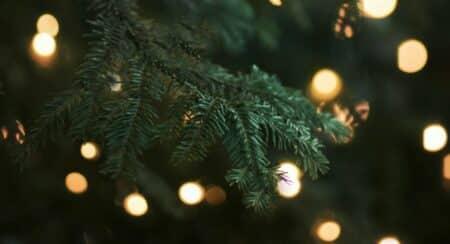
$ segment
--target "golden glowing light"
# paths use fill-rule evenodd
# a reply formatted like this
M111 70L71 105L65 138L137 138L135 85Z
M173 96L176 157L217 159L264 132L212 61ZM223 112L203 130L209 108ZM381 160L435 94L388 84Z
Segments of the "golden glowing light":
M53 15L49 14L42 14L38 19L37 24L36 22L37 31L40 33L46 33L52 36L56 36L58 34L59 30L59 24L57 20Z
M46 33L39 33L34 36L34 37L32 41L32 48L35 53L40 56L44 57L48 57L54 54L56 49L56 43L54 39L50 34Z
M125 197L123 204L125 211L129 214L133 216L138 217L143 215L147 213L148 209L148 204L146 199L140 193L134 192L136 193L132 193Z
M450 154L448 154L444 157L443 162L443 176L445 180L450 180Z
M281 6L282 4L282 0L269 0L270 3L275 6Z
M290 162L283 162L279 165L278 172L282 175L277 184L277 190L280 196L287 198L292 198L298 195L301 190L302 185L300 179L303 175L303 173L294 163Z
M279 180L277 184L277 190L280 196L281 196L285 198L293 198L299 194L302 186L300 180L291 180L293 181Z
M431 152L435 152L439 151L443 148L445 147L448 138L446 130L442 125L438 124L431 124L426 127L423 131L423 146L425 150Z
M400 241L395 237L385 237L381 239L378 242L378 244L400 244Z
M350 25L346 25L344 29L344 34L346 38L352 38L354 34L353 29Z
M341 233L341 228L339 224L337 222L333 221L325 221L327 222L320 223L317 228L316 233L317 237L321 240L327 242L332 242L338 239Z
M397 4L397 0L361 0L359 5L362 12L364 16L371 18L379 19L384 18L392 14L396 8Z
M398 48L397 53L397 62L398 68L402 71L406 73L414 73L419 71L423 69L427 63L428 57L428 53L426 48L424 44L418 40L413 39L409 39L401 43Z
M208 204L215 205L219 205L223 203L226 199L226 192L219 186L210 186L212 187L208 187L205 193L205 200Z
M196 182L187 182L180 186L178 193L180 200L184 203L188 205L194 205L198 204L203 200L205 193L203 186Z
M290 180L296 180L300 179L303 175L303 173L296 164L295 164L291 162L287 161L285 162L281 162L279 168L278 166L278 170L281 174L282 172L284 176Z
M73 173L70 173L66 176L65 181L66 188L71 192L75 194L80 194L85 193L88 187L88 182L86 178L81 173L75 172L71 172Z
M313 99L320 101L328 101L334 99L340 92L342 88L342 81L339 75L334 71L330 69L321 69L313 76L312 81L310 87L310 92Z
M87 159L88 160L94 160L99 158L100 154L99 148L98 148L97 144L96 144L92 142L86 142L82 144L80 148L80 152L83 158Z

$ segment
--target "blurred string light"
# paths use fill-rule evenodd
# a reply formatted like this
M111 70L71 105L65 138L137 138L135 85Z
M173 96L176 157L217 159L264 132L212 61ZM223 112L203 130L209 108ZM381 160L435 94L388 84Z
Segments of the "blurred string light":
M100 156L100 151L98 145L93 142L86 142L82 144L80 148L80 152L83 158L87 159L88 160L95 160L99 158Z
M112 82L110 86L111 91L116 93L121 92L123 88L122 87L122 78L119 74L115 73L109 73L110 78L111 76Z
M0 139L5 140L5 141L9 139L11 133L13 141L19 144L23 144L25 142L25 138L26 134L25 128L22 123L18 120L15 121L16 125L16 131L14 132L10 132L6 126L2 126L0 129L0 135L1 135Z
M338 239L341 233L341 226L335 221L329 220L331 221L325 221L321 223L317 226L316 233L317 237L321 240L325 242L333 242Z
M423 146L425 150L431 152L435 152L439 151L445 147L448 138L446 130L442 125L438 124L431 124L426 127L423 131Z
M400 244L400 242L396 237L390 236L388 237L384 237L378 241L378 244Z
M139 193L135 192L130 194L125 197L123 204L125 211L132 216L138 217L143 215L147 213L148 211L148 204L146 199Z
M270 3L275 6L281 6L282 4L282 0L269 0Z
M71 192L75 194L80 194L85 193L88 187L88 182L86 178L81 173L77 172L74 172L70 173L66 176L65 181L66 188Z
M196 182L187 182L183 184L182 184L179 189L178 191L178 195L181 201L184 203L188 205L194 205L198 204L204 199L205 193L203 186Z
M338 11L338 15L334 26L334 30L337 37L343 37L341 38L351 39L354 35L354 30L353 26L355 22L358 15L354 10L349 3L342 3Z
M9 135L9 132L7 128L5 127L7 126L2 126L1 128L1 132L2 138L3 140L7 140Z
M278 171L281 175L282 178L278 181L277 186L277 190L280 196L287 198L292 198L298 195L301 190L302 185L300 179L303 174L299 168L293 163L289 162L282 162L279 167Z
M442 167L443 178L448 181L449 179L450 181L450 154L447 154L443 159L443 169Z
M56 49L56 42L54 38L50 34L46 33L38 33L33 37L32 44L32 48L35 54L36 54L41 57L49 57L53 55L55 53Z
M322 69L314 74L310 87L310 92L313 99L319 101L324 102L332 100L338 96L342 89L342 81L339 75L334 71L330 69Z
M404 41L399 45L397 52L397 62L398 68L402 71L406 73L414 73L419 71L423 69L426 64L428 59L428 55L427 50L424 44L418 40L412 39Z
M46 33L54 37L58 34L59 30L59 24L57 20L53 15L49 14L42 14L38 19L36 25L38 34L39 33Z
M379 19L384 18L392 14L396 8L397 4L397 0L360 0L359 5L361 11L363 16L370 18Z
M223 203L226 199L226 192L219 186L211 186L207 188L205 194L205 200L208 204L213 205L219 205Z

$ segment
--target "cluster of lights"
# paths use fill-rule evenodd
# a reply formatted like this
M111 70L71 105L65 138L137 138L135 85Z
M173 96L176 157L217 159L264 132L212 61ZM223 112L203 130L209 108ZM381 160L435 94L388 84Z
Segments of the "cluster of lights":
M55 38L59 31L59 25L57 20L53 15L45 14L40 16L36 24L37 32L32 41L32 49L37 56L46 58L54 55L57 46ZM427 50L424 44L417 40L411 39L403 42L398 46L397 60L398 68L405 73L414 73L420 71L426 64L428 57ZM204 200L213 206L223 203L226 198L226 193L220 186L211 186L205 190L203 186L196 182L186 182L180 186L178 193L180 200L187 205L195 205L200 203ZM321 69L313 76L310 88L311 95L314 100L325 102L335 99L342 90L342 80L336 72L330 69ZM301 182L302 172L294 163L284 162L280 164L279 171L283 173L283 179L278 182L277 189L281 197L292 198L298 195L301 189ZM377 19L384 18L392 14L397 5L397 0L360 0L360 9L364 16ZM423 130L423 145L426 150L432 152L440 151L447 144L447 134L445 128L440 125L430 125ZM140 193L134 192L125 197L123 204L125 211L132 216L144 216L148 211L148 202ZM341 233L341 226L335 220L329 220L320 223L316 229L316 234L319 239L325 242L333 242L338 239ZM65 178L66 189L75 194L82 194L88 190L88 182L85 176L78 172L71 172ZM83 157L88 160L97 160L100 156L99 146L92 142L87 142L81 145L80 152ZM443 178L450 180L450 154L443 159ZM354 34L351 26L336 25L335 31L344 33L345 37L351 38ZM396 237L389 236L380 239L377 244L401 244ZM112 92L120 92L122 88L120 77L111 86ZM273 6L282 6L282 0L268 0ZM1 135L4 140L8 137L8 130L2 126ZM25 130L19 126L20 135L25 135ZM340 10L339 17L345 17L345 11ZM191 116L186 114L185 121L189 121Z
M26 133L25 128L22 123L18 120L16 120L16 132L14 132L10 133L10 131L6 126L2 126L0 129L0 139L4 140L5 142L10 136L10 134L13 134L13 141L19 144L23 144L25 141L25 137Z
M334 26L334 30L337 36L342 37L349 39L353 37L354 33L354 31L352 25L356 18L355 17L351 11L350 6L348 3L343 3L339 9L338 12L338 16L336 22Z
M322 102L326 102L330 101L334 99L338 96L342 89L342 80L338 74L334 70L328 69L321 69L315 73L313 77L310 85L309 90L311 96L314 100Z
M49 14L42 14L38 19L36 24L37 32L33 37L31 46L33 51L36 56L38 62L45 65L46 58L51 58L54 54L56 50L57 46L55 38L59 31L59 24L57 20L53 15Z
M222 204L226 199L226 193L224 189L219 186L215 185L209 186L205 189L200 183L194 181L190 181L182 184L178 190L178 196L181 201L182 202L187 205L191 205L191 206L200 204L203 200L207 203L214 206Z
M340 236L342 231L341 226L336 220L331 219L329 220L324 220L318 223L315 228L315 234L318 239L322 242L327 243L334 243ZM400 240L397 237L393 236L387 236L380 238L377 242L377 244L401 244Z
M277 190L280 196L287 198L292 198L298 195L301 190L302 185L300 180L303 175L301 171L294 163L288 162L282 162L278 169L282 176L280 180L278 181L277 186Z

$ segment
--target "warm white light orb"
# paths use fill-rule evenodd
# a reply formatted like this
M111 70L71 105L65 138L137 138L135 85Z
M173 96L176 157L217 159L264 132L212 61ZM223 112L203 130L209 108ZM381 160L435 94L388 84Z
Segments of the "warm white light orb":
M112 92L116 92L117 93L122 91L122 83L120 82L116 82L112 84L111 83L110 88Z
M50 34L46 33L39 33L34 36L34 37L32 41L32 47L34 52L38 55L44 57L48 57L54 54L54 53L56 49L56 43L54 39Z
M312 79L312 82L310 86L310 90L312 98L319 101L328 101L334 99L340 92L342 88L342 81L339 75L334 71L330 69L322 69L315 73Z
M427 62L428 58L428 53L426 48L424 44L417 40L413 39L409 39L401 43L398 48L397 53L397 62L398 68L402 71L406 73L414 73L422 70L425 66Z
M316 233L318 238L323 241L328 242L332 242L338 239L341 233L341 229L340 224L334 221L325 221L327 222L320 223L317 228Z
M87 190L88 186L88 182L86 178L81 173L75 172L71 172L73 173L70 173L66 176L65 181L66 188L71 192L75 194L81 194L85 192Z
M400 244L400 241L395 237L385 237L381 239L378 242L378 244Z
M270 3L275 6L281 6L282 4L282 0L269 0Z
M86 142L82 144L80 148L80 152L83 158L87 159L88 160L93 160L97 159L100 155L100 152L98 147L97 144L96 144L92 142Z
M141 194L137 193L130 193L124 200L124 201L123 205L126 212L131 215L137 217L141 216L147 213L148 209L148 205L147 201Z
M56 36L58 34L59 30L59 24L57 20L53 15L49 14L42 14L38 19L37 24L36 22L37 31L40 33L46 33L52 36Z
M278 171L283 174L284 177L290 180L296 180L300 179L303 175L303 173L296 164L286 161L287 162L282 162L278 168Z
M394 11L397 5L397 0L361 0L360 3L360 8L364 16L377 19L384 18L392 14Z
M279 180L277 184L277 190L280 196L286 198L293 198L299 194L301 190L302 184L301 186L301 181L297 179L293 180Z
M440 150L445 147L448 138L446 130L442 125L438 124L431 124L433 125L429 125L424 129L423 134L423 146L426 151L432 152L436 152Z
M198 204L203 200L205 193L203 186L196 182L187 182L180 186L178 193L180 200L184 203L188 205L194 205Z

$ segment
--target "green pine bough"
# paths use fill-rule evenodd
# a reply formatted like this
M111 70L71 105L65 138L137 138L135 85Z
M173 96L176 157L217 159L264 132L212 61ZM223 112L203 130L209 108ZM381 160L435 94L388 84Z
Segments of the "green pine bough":
M204 160L212 146L221 143L229 156L230 168L226 176L228 183L236 186L243 192L245 205L258 211L267 208L274 199L276 183L283 176L277 170L277 164L267 159L268 148L291 153L300 167L314 178L328 170L328 161L322 152L323 145L319 139L319 135L326 134L338 142L344 141L349 135L349 130L330 114L318 112L314 105L299 91L282 86L276 77L269 75L254 66L248 74L233 74L220 66L212 64L200 57L197 29L186 23L164 24L143 19L138 15L136 2L128 0L91 1L91 11L95 12L96 18L90 22L89 48L79 69L74 85L48 103L27 137L23 156L27 157L61 133L66 133L78 143L91 139L102 145L104 154L100 167L101 173L114 177L135 177L137 170L145 164L141 154L156 144L169 144L172 149L170 161L188 163Z

